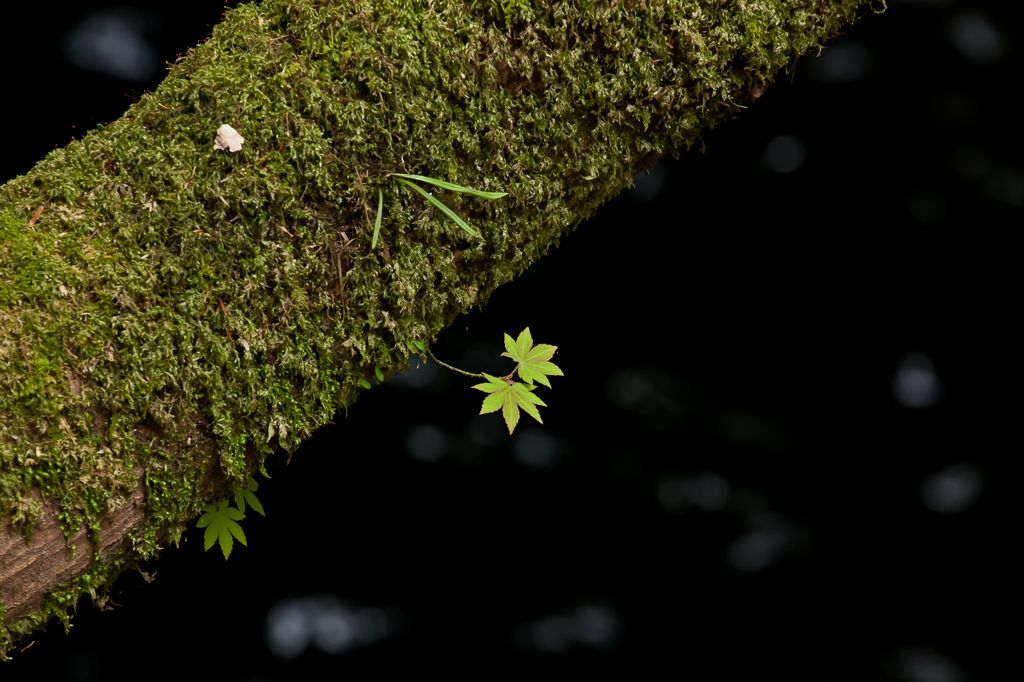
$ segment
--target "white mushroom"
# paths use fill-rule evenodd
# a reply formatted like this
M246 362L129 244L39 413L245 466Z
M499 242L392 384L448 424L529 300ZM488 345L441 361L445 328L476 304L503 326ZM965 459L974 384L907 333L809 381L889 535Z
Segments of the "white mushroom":
M241 150L244 139L232 126L225 124L218 127L214 148L214 150L227 150L230 152L237 152Z

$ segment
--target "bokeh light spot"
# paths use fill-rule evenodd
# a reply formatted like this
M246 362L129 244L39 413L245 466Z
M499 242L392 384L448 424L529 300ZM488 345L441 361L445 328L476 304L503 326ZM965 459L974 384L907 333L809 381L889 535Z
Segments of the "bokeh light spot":
M399 374L388 379L388 384L413 389L422 389L432 384L439 374L439 367L436 363L429 359L424 363L416 356L409 357L409 371Z
M728 561L738 570L745 572L753 572L766 568L779 560L794 538L793 530L776 514L762 511L751 518L753 528L734 542L728 549Z
M393 633L391 621L384 610L374 607L355 609L346 606L331 594L281 600L273 605L267 617L267 645L272 654L281 658L296 658L312 645L329 654L339 654L356 647L370 644Z
M640 173L634 178L633 185L628 191L627 196L640 203L645 203L655 198L661 191L665 185L668 177L664 163L658 162L646 171Z
M439 427L431 424L424 424L415 427L408 432L405 443L408 450L415 459L422 462L429 463L439 460L449 451L449 439L445 432Z
M615 612L609 607L598 604L588 604L567 615L554 615L543 617L528 623L521 630L521 634L525 634L525 645L539 652L552 653L564 653L576 645L597 649L607 649L615 645L619 635L620 625Z
M989 19L975 12L964 12L955 16L950 23L950 37L955 47L964 55L974 61L985 64L993 63L1000 58L1004 50L1004 42L997 28Z
M987 184L986 189L991 198L1002 203L1017 207L1024 207L1024 173L1015 169L999 169L992 175Z
M941 193L934 190L921 190L912 195L909 202L909 211L912 218L919 224L928 226L940 223L946 215L948 207L948 203L946 199Z
M100 72L120 79L138 82L147 81L156 75L160 62L158 53L143 37L145 22L139 14L130 8L119 8L98 11L88 16L69 33L66 43L66 52L69 62L80 68Z
M870 54L867 48L859 43L847 42L842 42L833 44L822 51L821 56L811 62L810 71L813 78L821 83L838 84L853 82L863 77L867 70L870 59Z
M766 147L764 157L764 165L775 173L786 174L794 172L804 164L806 157L806 150L804 145L797 137L790 135L783 135L772 139Z
M948 659L930 651L913 648L908 648L899 652L897 656L896 665L900 678L908 682L964 682L965 677L962 671Z
M558 441L546 432L537 428L531 427L522 430L515 438L513 445L513 455L518 462L532 468L543 468L553 465L559 449Z
M929 357L915 352L902 357L892 382L892 392L894 397L899 404L909 408L922 409L930 407L936 403L941 396L942 390L941 382L937 375L934 364Z
M955 514L963 512L973 505L982 492L985 477L979 468L969 464L959 464L946 467L925 479L920 486L920 496L922 501L929 510L945 514Z

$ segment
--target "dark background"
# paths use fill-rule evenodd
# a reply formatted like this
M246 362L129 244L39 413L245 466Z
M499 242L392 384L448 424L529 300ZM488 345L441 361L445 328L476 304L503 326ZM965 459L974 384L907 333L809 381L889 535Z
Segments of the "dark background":
M255 681L331 678L354 671L493 670L638 671L657 663L670 675L694 679L883 680L954 682L1000 678L1017 664L1010 604L1012 499L1018 468L1019 342L1009 322L1019 316L1016 237L1024 207L1024 165L1021 161L1020 27L1000 3L892 2L886 14L866 16L816 59L807 55L737 119L705 135L706 149L664 161L562 242L562 246L440 336L437 357L472 371L506 372L501 337L529 325L537 342L555 344L565 377L542 389L544 427L525 417L511 439L497 414L480 417L476 382L429 365L372 390L304 445L288 465L276 456L258 490L268 518L249 513L243 525L250 542L225 561L217 549L203 553L201 529L145 566L156 581L125 574L110 592L118 607L104 613L82 599L69 636L56 624L0 669L1 680L104 680L125 675ZM205 36L224 8L218 3L142 2L120 5L84 1L71 8L29 4L35 20L5 33L2 180L24 172L56 146L120 115L135 97L158 84L163 64Z

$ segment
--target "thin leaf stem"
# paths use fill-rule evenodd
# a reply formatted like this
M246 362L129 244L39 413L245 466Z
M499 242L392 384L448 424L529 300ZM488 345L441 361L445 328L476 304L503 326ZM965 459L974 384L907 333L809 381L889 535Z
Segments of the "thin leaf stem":
M501 378L507 382L510 381L520 367L521 363L517 363L515 367L509 374L499 378Z
M433 354L428 346L424 346L424 351L438 364L450 370L467 376L485 379L486 377L482 374L467 372L447 364L437 359Z

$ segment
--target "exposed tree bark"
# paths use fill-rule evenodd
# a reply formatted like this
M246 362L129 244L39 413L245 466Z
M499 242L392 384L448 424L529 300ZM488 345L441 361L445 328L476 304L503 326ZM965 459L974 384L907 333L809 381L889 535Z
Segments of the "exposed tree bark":
M867 10L863 0L730 0L610 2L583 10L564 2L434 2L412 11L399 2L270 0L229 11L208 41L175 62L163 84L116 121L53 153L29 173L0 187L0 612L8 643L60 616L84 593L101 594L123 570L175 540L204 504L227 497L279 447L288 451L354 401L361 381L405 367L413 342L428 342L452 320L533 262L661 155L679 153L763 92L775 74ZM441 198L482 234L472 238L388 176L389 172L420 174L511 196L491 202L445 193ZM246 138L240 153L214 149L214 135L226 123ZM370 249L379 190L385 199L380 244Z

